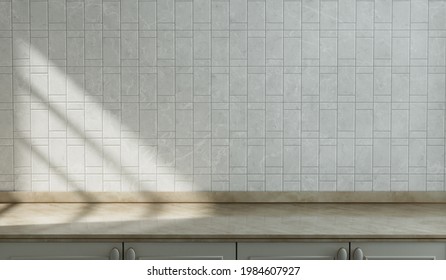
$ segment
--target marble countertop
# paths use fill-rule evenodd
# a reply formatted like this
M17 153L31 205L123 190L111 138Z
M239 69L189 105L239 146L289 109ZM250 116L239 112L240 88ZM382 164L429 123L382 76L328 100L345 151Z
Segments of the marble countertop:
M140 239L211 239L219 240L264 239L391 239L397 238L406 239L446 239L446 204L334 204L318 203L300 204L228 203L15 203L2 203L0 207L0 240L21 239L117 239L121 240Z

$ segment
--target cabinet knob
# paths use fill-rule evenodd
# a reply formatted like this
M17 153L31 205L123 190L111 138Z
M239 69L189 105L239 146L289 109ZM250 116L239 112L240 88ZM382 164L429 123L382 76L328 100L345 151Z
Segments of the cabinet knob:
M120 258L120 254L119 249L117 249L116 247L114 248L110 251L110 260L119 260Z
M346 249L342 247L338 250L336 259L339 260L347 260L348 258L348 253Z
M126 258L124 259L129 260L135 260L136 258L136 253L134 249L133 248L129 248L126 252Z
M364 254L361 248L360 249L359 247L355 249L353 255L353 259L356 260L363 260L364 258Z

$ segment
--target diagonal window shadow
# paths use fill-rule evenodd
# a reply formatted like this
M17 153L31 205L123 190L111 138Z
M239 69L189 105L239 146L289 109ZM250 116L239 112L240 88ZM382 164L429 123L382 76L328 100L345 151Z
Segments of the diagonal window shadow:
M57 117L60 121L65 122L67 129L66 133L73 133L78 137L72 139L81 139L85 141L89 147L93 148L96 155L103 159L103 165L109 165L108 167L112 169L112 174L120 174L122 180L124 180L132 185L139 186L139 181L133 175L123 175L121 170L125 168L119 163L121 159L116 156L104 152L103 147L99 146L86 135L85 131L83 131L77 126L69 122L65 113L58 110L55 106L51 106L52 102L44 98L44 90L39 87L39 85L35 84L30 79L29 84L30 90L32 94L32 102L47 104L52 116ZM67 77L58 71L51 73L59 78L69 80L69 77ZM78 94L82 94L83 90L76 86L75 92ZM115 122L120 124L120 120L115 115L111 115ZM96 106L95 110L102 112L102 108ZM45 159L44 155L39 156L44 160L49 161L49 159ZM34 56L39 51L33 50ZM49 140L51 137L47 136ZM71 138L66 137L67 140ZM74 82L70 83L74 85Z
M39 160L47 162L49 167L49 170L51 170L51 174L54 174L54 170L57 176L65 177L65 178L68 182L68 178L69 179L67 175L57 170L59 170L60 169L52 165L50 161L39 151L34 149L33 152L33 156L35 156L39 158ZM82 207L82 211L81 211L74 216L70 222L73 222L78 220L82 217L87 215L93 209L93 205L90 203L83 203L84 207ZM76 184L73 184L74 189L75 189L77 194L81 196L84 201L92 202L96 201L95 197L91 194L87 192L83 191L78 187L76 187ZM27 142L26 138L21 138L22 141ZM31 145L29 142L26 144ZM1 213L0 211L0 215L1 217ZM50 175L49 173L48 176Z
M50 100L49 91L39 87L39 84L35 84L31 78L31 74L27 71L34 66L28 66L23 73L23 68L17 67L15 73L23 76L20 82L30 89L31 99L30 103L39 103L48 105L49 115L47 116L55 117L61 122L66 124L66 133L71 133L75 135L74 139L80 139L86 142L84 147L91 147L96 155L103 160L102 169L108 164L108 168L113 169L110 173L119 175L122 192L122 183L124 182L128 185L137 186L137 190L141 192L141 182L138 178L140 174L139 169L137 173L124 174L121 172L127 168L121 164L121 157L104 151L103 147L93 140L89 138L85 130L70 122L66 113L56 106L51 106L58 103ZM38 49L33 49L32 46L27 46L32 52L34 56L38 56L38 61L47 61L47 67L51 67L51 74L59 79L63 79L72 86L75 86L74 93L83 96L79 98L81 104L87 104L86 100L88 99L88 104L94 105L94 110L98 110L99 114L103 114L103 108L99 104L103 103L100 96L84 94L84 89L78 86L75 81L70 81L70 76L64 72L57 69L62 66L56 66L50 61L44 57ZM122 122L118 115L112 114L111 116L119 128L121 125L126 126L128 125ZM139 137L139 131L134 131L136 141L144 140ZM50 157L46 158L45 155L40 155L41 160L50 161ZM177 172L178 167L174 167L176 177L181 176L181 172ZM194 181L184 180L185 183L193 184ZM156 162L149 163L156 168L157 164ZM154 155L154 162L159 155ZM66 140L71 139L67 134ZM87 175L84 168L83 175ZM52 138L48 135L47 139L50 140ZM105 174L105 170L102 170L102 175ZM65 177L69 177L68 171ZM120 134L117 139L121 140ZM103 136L98 139L104 140ZM51 167L54 169L61 167ZM152 174L156 177L156 172ZM50 72L47 72L49 78ZM155 148L155 154L158 152ZM193 174L184 174L189 176ZM69 104L68 100L65 104ZM86 191L78 189L80 191Z
M52 117L58 118L61 122L66 124L67 132L75 135L74 139L81 139L85 141L87 147L91 147L99 158L103 158L103 164L100 168L108 168L112 170L107 173L104 169L101 174L112 174L119 175L120 183L125 182L132 189L141 191L140 181L138 177L140 172L136 173L123 174L122 171L127 169L128 167L122 165L122 160L121 155L117 155L112 153L108 153L92 139L88 137L87 132L79 127L75 124L71 123L66 113L60 109L53 105L58 103L56 102L51 102L47 93L41 87L38 83L34 83L32 79L25 79L31 74L18 71L21 79L21 84L28 84L31 94L31 102L44 104L48 104L49 111ZM53 69L50 74L59 79L65 79L72 86L76 88L72 90L75 94L84 96L78 98L83 105L86 104L85 98L84 90L77 86L76 81L71 81L67 74L63 73L57 69ZM87 104L93 105L95 110L99 111L99 114L104 114L103 107L96 105L101 102L100 98L94 95L88 95L89 100L94 102L88 102ZM132 133L134 138L126 138L127 141L132 141L134 147L139 147L140 138L137 130ZM118 115L112 114L111 117L113 120L115 129L121 129L121 125L128 126L120 120ZM177 167L174 167L175 171L175 176L181 176L182 171L178 172ZM147 163L153 166L151 169L155 169L157 165L156 161ZM41 55L38 50L31 50L34 56ZM121 131L118 131L117 140L121 141L120 135ZM157 160L158 155L150 156ZM122 143L117 144L122 149ZM38 60L45 60L41 56ZM187 180L180 180L182 181L192 183ZM66 139L72 139L67 135ZM104 141L103 135L100 139ZM52 138L48 134L48 139ZM157 148L154 153L158 153ZM156 177L156 172L152 174ZM106 138L109 139L116 139L114 138ZM141 168L139 166L134 168ZM87 123L89 120L85 120Z
M128 233L131 239L133 234L148 234L154 236L158 235L162 238L193 232L197 235L204 231L212 231L216 234L221 234L220 228L224 223L224 227L233 231L243 227L240 223L240 208L244 208L243 215L256 217L259 213L257 206L240 205L236 207L226 204L205 203L201 204L194 203L190 204L171 204L154 203L144 204L139 203L99 204L90 204L87 212L84 204L71 204L55 203L42 210L39 204L31 204L19 205L12 214L0 222L0 229L3 235L12 234L25 234L29 232L41 234L57 232L59 234L105 234L109 236L114 234L122 240ZM40 210L36 216L32 217L28 215L22 220L17 220L14 216L34 211ZM55 212L60 213L55 218L50 216ZM262 219L259 223L266 223ZM114 216L109 213L116 213Z
M50 79L61 79L61 81L56 81L56 86L65 86L63 94L57 96L69 99L60 103L71 104L93 105L93 110L99 111L99 114L104 114L104 108L100 105L108 103L103 101L104 95L104 88L101 89L102 96L95 93L87 93L83 86L78 84L80 82L84 83L85 78L80 80L71 78L66 70L70 67L61 61L67 61L68 57L52 60L49 55L50 46L48 42L44 43L44 38L33 40L31 36L30 32L20 32L15 35L14 52L19 53L19 57L15 55L14 59L28 57L29 61L22 64L13 65L13 75L19 76L20 83L25 94L29 90L30 99L29 104L38 103L48 105L49 116L56 118L61 122L66 124L66 131L67 135L66 140L70 139L68 133L72 134L74 139L80 139L85 142L84 148L90 147L93 150L95 155L102 159L102 177L106 174L105 170L106 166L112 171L109 173L119 176L120 188L121 192L123 184L134 186L134 190L142 191L142 186L141 175L139 163L135 168L139 170L126 173L128 167L122 165L122 156L117 154L109 153L100 145L100 141L96 141L88 136L89 132L71 122L67 115L67 108L63 109L53 105L59 101L52 101L50 86ZM139 136L139 128L134 129L134 125L119 117L119 113L122 112L122 104L121 99L115 103L120 103L121 107L116 110L107 110L116 127L126 127L124 130L132 133L136 141L140 142L146 139ZM176 178L185 176L189 177L184 180L178 180L192 186L184 189L196 189L194 180L190 178L193 174L179 170L174 158L173 175ZM39 84L34 83L30 69L43 69L42 74L46 74L48 78L46 88L42 89ZM158 164L157 160L163 160L158 148L158 144L147 144L147 146L154 146L157 148L146 151L146 154L154 151L155 155L152 158L152 169L156 170ZM73 98L78 101L71 102L68 96L68 86L72 87L71 93L78 96ZM85 70L78 74L87 75L85 63L80 63L78 69L82 68ZM155 171L147 174L155 176L151 179L156 183L158 173ZM50 161L50 156L40 155L43 160ZM123 135L119 134L115 138L120 141ZM84 170L82 175L87 175L86 168L84 164ZM98 139L104 140L103 133ZM104 181L102 181L102 191L104 191ZM159 140L157 136L150 140ZM19 132L14 126L14 133ZM66 178L70 175L67 170ZM122 147L120 142L116 146ZM69 166L67 161L64 166ZM103 88L104 80L101 80ZM139 118L139 122L145 121ZM187 153L193 153L193 149ZM67 50L65 44L65 55ZM51 139L49 134L47 140ZM159 188L155 191L162 191ZM175 154L175 144L173 149ZM61 168L56 165L56 169ZM127 187L124 191L129 191ZM136 153L141 156L139 151ZM86 118L84 121L89 122ZM83 110L85 113L85 106ZM135 145L139 147L142 145Z

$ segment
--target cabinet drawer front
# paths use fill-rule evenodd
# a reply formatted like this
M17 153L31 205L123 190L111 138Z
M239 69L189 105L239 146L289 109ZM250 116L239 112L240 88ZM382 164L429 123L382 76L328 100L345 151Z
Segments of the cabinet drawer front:
M122 243L91 243L69 242L53 242L49 243L43 242L16 242L12 243L0 243L0 259L19 260L106 260L112 257L119 257L115 254L117 249L120 253L119 256L122 256L121 250L122 246Z
M135 259L142 260L224 260L234 260L236 256L236 247L235 243L189 243L177 243L173 242L165 243L162 242L158 243L124 243L124 252L127 252L133 249Z
M350 255L354 255L355 250L360 249L362 259L367 260L446 260L446 243L440 242L352 242Z
M333 260L337 258L338 251L342 248L349 249L349 243L326 243L322 242L288 243L250 243L238 243L237 252L237 259L254 260Z

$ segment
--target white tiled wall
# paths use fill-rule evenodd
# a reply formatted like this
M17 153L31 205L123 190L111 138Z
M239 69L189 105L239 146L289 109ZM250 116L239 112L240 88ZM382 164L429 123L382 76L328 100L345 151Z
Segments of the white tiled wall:
M389 191L445 191L445 154L446 0L438 0L107 0L0 0L0 191Z

